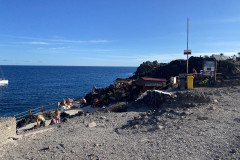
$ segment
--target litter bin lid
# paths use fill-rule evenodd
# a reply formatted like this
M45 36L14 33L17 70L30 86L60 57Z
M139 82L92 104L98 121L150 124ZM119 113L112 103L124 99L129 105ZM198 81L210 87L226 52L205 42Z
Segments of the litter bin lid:
M187 76L188 79L194 79L194 77L192 76Z

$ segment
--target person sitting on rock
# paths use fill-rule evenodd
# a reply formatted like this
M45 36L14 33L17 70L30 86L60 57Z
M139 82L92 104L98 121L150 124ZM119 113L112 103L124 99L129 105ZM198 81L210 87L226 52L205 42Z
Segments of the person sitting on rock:
M64 98L63 98L61 103L62 105L66 105L66 102Z
M42 126L45 127L45 123L46 121L43 115L40 114L35 117L37 124L37 126L42 127ZM39 123L40 120L40 125Z
M67 109L71 109L72 104L70 98L68 98L66 102L67 104Z
M68 106L69 105L72 105L70 98L68 98L66 102Z
M94 94L96 90L96 86L93 86L92 93L93 94Z
M81 107L87 106L86 105L87 103L85 98L83 97L82 96L81 103Z
M94 107L98 107L99 106L99 102L98 98L95 98L93 104Z
M54 119L52 119L50 123L50 125L54 125L55 123Z

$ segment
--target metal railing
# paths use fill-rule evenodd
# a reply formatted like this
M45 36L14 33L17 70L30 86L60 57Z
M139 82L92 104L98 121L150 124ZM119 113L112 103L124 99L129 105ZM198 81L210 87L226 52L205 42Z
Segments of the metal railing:
M59 108L59 101L56 106L56 103L49 104L47 105L43 105L40 107L35 108L31 109L28 110L14 115L13 116L14 118L15 116L16 120L20 120L24 118L29 116L30 117L34 115L48 111L51 111Z
M30 117L34 115L35 115L48 111L52 111L56 109L59 109L60 103L61 102L57 102L57 104L55 103L50 104L46 105L43 105L40 107L35 108L31 109L28 110L14 115L12 116L16 118L16 120L20 120L24 118L29 116ZM79 100L73 100L75 99L71 100L71 103L78 101L81 101Z

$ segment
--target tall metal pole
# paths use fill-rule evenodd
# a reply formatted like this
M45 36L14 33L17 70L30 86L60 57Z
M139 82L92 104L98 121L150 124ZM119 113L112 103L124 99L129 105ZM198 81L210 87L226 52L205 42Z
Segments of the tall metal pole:
M188 51L188 32L189 28L188 30L189 22L189 18L187 18L187 53ZM188 53L187 55L187 75L188 73Z

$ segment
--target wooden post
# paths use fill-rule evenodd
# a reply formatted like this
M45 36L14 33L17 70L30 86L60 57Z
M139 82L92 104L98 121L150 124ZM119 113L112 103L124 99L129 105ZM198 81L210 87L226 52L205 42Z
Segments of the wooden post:
M60 102L57 102L57 109L59 109Z
M216 82L217 78L217 60L215 58L215 69L214 82Z

